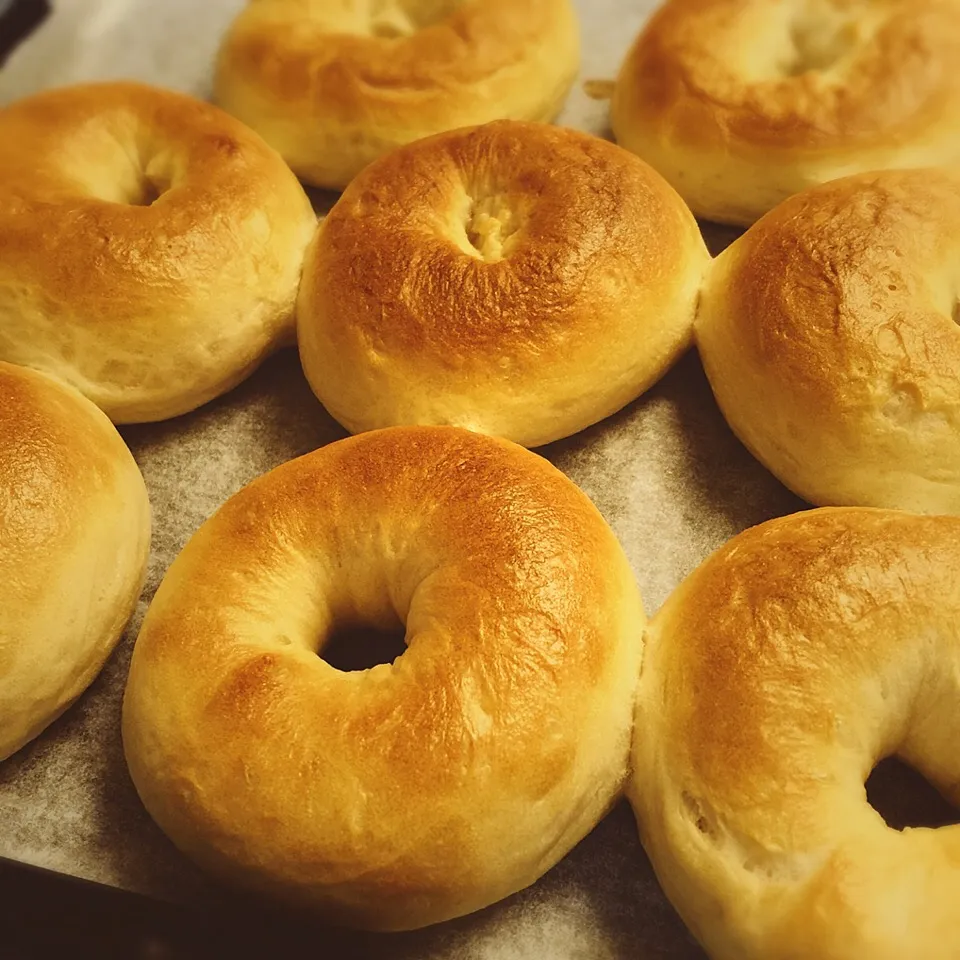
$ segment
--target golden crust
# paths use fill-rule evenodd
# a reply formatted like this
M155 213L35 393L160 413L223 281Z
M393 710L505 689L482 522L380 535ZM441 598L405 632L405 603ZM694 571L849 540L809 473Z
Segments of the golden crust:
M787 201L760 221L718 258L704 286L696 327L698 347L717 399L730 425L752 452L797 493L814 503L898 507L924 512L960 513L960 328L955 321L960 288L955 225L960 217L960 173L924 170L865 174L824 185Z
M259 131L285 158L302 178L319 186L342 188L370 161L398 146L438 132L497 119L550 120L558 113L579 67L579 29L569 0L470 0L463 2L386 4L377 15L367 14L356 1L317 5L307 0L259 0L246 6L229 31L219 54L215 86L217 102Z
M635 43L622 68L611 109L617 140L649 161L674 184L699 216L748 225L788 195L822 182L859 171L960 161L960 78L954 68L960 53L960 3L953 0L816 0L801 3L776 0L671 0L656 13Z
M388 929L416 927L474 910L532 882L592 827L618 793L624 774L644 616L630 569L612 533L583 494L547 462L508 443L449 428L396 428L338 442L268 473L235 496L196 534L166 575L137 640L124 706L124 743L133 779L150 813L185 852L228 879L315 907L341 923ZM386 627L406 622L407 652L392 665L342 674L315 655L335 626L360 622Z
M960 518L922 518L890 511L846 508L818 510L772 521L740 535L704 562L673 594L649 627L638 705L630 794L644 842L666 892L715 960L778 960L800 956L836 960L896 960L907 955L946 960L956 955L960 926L956 910L956 829L898 832L888 828L864 798L863 782L880 758L896 753L912 764L955 802L960 799L955 751L960 653Z
M335 417L353 431L403 423L454 423L534 446L570 434L614 412L649 387L688 345L698 288L709 258L692 215L662 178L635 157L605 141L569 129L502 121L417 142L375 162L350 185L321 227L307 255L298 306L298 335L303 366L316 394Z
M0 611L0 760L11 754L47 726L86 688L109 655L134 608L145 573L150 529L148 496L137 466L115 429L100 411L73 390L40 373L0 362Z
M234 119L215 108L182 95L135 84L113 83L65 88L32 96L0 111L0 139L13 146L0 154L0 357L54 373L84 392L117 422L163 419L192 409L238 383L269 352L292 337L292 311L303 253L316 221L303 190L275 152Z

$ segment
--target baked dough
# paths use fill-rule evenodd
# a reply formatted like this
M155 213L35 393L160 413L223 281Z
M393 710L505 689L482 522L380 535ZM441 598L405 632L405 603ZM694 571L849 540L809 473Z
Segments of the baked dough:
M297 311L300 354L309 383L329 412L351 432L409 423L454 424L536 446L574 433L617 411L652 385L690 344L696 300L709 257L694 218L672 188L646 164L610 143L577 131L538 124L502 121L421 140L377 161L352 183L320 228L307 253Z
M791 489L814 504L892 507L931 513L960 513L960 277L960 172L921 170L861 175L821 186L784 202L719 256L705 283L696 325L697 343L713 390L730 425L749 449Z
M218 59L215 84L217 102L262 134L283 156L302 179L318 186L341 189L370 161L400 145L442 131L501 118L550 121L558 114L579 69L579 32L570 0L323 0L254 0L242 11L225 38Z
M546 461L512 444L451 427L379 431L337 442L273 470L243 489L202 526L170 568L146 616L134 653L124 702L123 736L131 776L149 812L186 855L230 881L317 909L337 923L384 929L416 928L475 910L533 882L590 830L618 796L625 778L644 618L634 578L618 542L584 494ZM406 631L406 651L394 664L340 673L317 655L333 630L354 624Z
M647 160L674 185L699 217L747 226L787 197L814 185L863 171L960 163L960 2L956 0L668 0L649 22L628 55L619 76L612 104L612 123L618 142Z
M134 609L145 575L150 535L150 512L145 486L136 463L109 419L76 391L43 374L0 362L0 705L0 760L6 758L42 731L86 689L112 651Z
M180 94L131 83L104 83L63 88L34 95L0 110L0 314L0 359L47 371L76 387L118 423L165 419L189 411L236 385L270 352L293 339L293 309L304 251L317 221L304 192L278 155L253 133L216 108Z
M960 803L960 682L960 518L931 518L880 510L845 508L812 511L768 522L734 538L684 581L649 625L638 703L629 794L644 845L667 895L714 960L904 960L954 960L960 953L960 826L896 831L867 802L863 783L879 759L895 754L920 771L954 804Z

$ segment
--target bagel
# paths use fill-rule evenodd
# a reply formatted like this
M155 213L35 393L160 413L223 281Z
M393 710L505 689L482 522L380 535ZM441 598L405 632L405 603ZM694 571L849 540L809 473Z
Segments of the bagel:
M955 750L960 728L960 517L928 517L864 508L827 508L770 521L735 538L689 575L650 623L639 690L629 794L643 842L666 894L714 960L904 960L954 960L960 953L960 916L955 907L960 873L960 827L893 830L868 803L863 784L877 761L894 753L923 773L953 804L960 802L960 767Z
M131 83L103 83L41 92L0 110L0 320L0 359L50 372L78 389L120 424L164 419L189 411L236 385L270 352L294 337L293 311L303 253L317 221L304 192L278 155L254 134L219 109L180 94Z
M785 201L719 256L705 282L696 323L697 344L713 391L729 424L752 453L797 494L817 505L864 505L936 513L960 513L960 329L957 325L960 245L955 228L960 219L960 173L925 169L865 174L824 185Z
M315 910L340 924L383 929L416 928L475 910L533 882L589 831L617 798L625 778L644 617L633 575L617 540L584 494L546 461L508 442L452 428L412 427L375 432L337 442L267 473L232 498L196 534L171 566L145 618L133 656L123 707L123 740L131 776L148 811L184 853L227 880ZM407 649L397 661L361 672L340 672L317 656L334 629L360 624L393 630L405 623Z
M333 416L352 432L402 424L454 424L535 446L572 434L620 409L654 383L690 344L698 289L710 259L694 219L675 192L646 164L610 143L574 130L512 121L501 121L421 140L373 163L352 183L320 227L306 257L297 309L300 356L313 391Z
M5 759L41 732L86 689L112 651L134 609L145 575L150 536L150 513L145 485L136 463L112 424L95 406L72 389L43 374L0 362L0 665L0 760Z
M313 0L252 0L240 14L222 43L215 76L215 100L262 135L281 153L301 179L321 187L341 189L369 162L401 145L435 133L501 118L550 121L558 114L579 69L579 31L570 0L336 0L319 4Z
M956 0L669 0L648 22L629 53L618 77L611 107L612 125L618 142L647 160L674 185L699 217L747 226L789 196L820 183L865 171L960 163L960 78L955 67L960 55L960 2Z

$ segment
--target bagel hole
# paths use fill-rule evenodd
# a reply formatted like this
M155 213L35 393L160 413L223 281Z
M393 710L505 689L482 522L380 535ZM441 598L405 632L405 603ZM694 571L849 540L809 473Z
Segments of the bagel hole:
M371 11L370 32L372 36L383 39L399 39L409 36L446 18L461 4L462 0L382 0L374 3Z
M159 178L144 176L140 182L138 192L127 200L128 205L151 206L156 200L170 189L170 182Z
M913 827L940 827L960 822L960 812L944 798L924 776L909 765L893 756L878 763L871 773L865 784L868 803L881 815L888 826L897 830Z
M322 645L318 655L332 667L343 672L355 672L364 671L383 664L393 664L406 650L405 633L402 627L392 630L385 630L363 625L356 625L335 630Z
M856 29L853 21L836 13L821 8L820 12L799 17L789 25L789 50L781 69L786 76L795 77L808 73L828 70L844 57L853 47L856 41Z
M955 324L960 325L960 298L955 303L953 307L952 314L952 318Z
M514 245L514 239L521 226L519 211L503 195L495 194L478 199L472 197L464 226L469 243L482 259L490 263L496 263L508 256Z

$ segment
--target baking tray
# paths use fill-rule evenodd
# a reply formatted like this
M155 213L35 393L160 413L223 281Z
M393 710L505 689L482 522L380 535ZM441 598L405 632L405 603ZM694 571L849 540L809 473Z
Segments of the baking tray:
M240 903L235 895L209 881L183 859L144 812L125 770L119 734L120 703L133 642L147 606L167 566L201 522L242 485L276 465L346 435L309 392L294 351L285 349L233 392L189 415L157 424L121 428L145 476L154 512L154 537L147 584L132 622L101 675L79 702L31 744L0 766L0 857L164 900L219 909ZM746 527L804 507L737 443L718 411L695 353L689 353L646 395L600 425L538 450L585 490L617 533L638 578L648 612L652 615L679 581L715 548ZM622 802L575 850L533 886L477 914L411 934L374 936L330 931L327 944L397 960L534 960L616 960L641 957L693 960L704 956L664 898L641 847L629 808ZM88 79L134 78L208 97L217 42L243 1L59 0L47 20L0 68L0 104L41 88ZM607 102L594 96L604 90L654 3L623 0L579 0L584 50L582 75L559 122L609 138ZM901 820L943 819L942 803L889 765L877 780L876 794ZM736 231L704 223L704 236L715 254L736 236ZM328 208L334 195L312 192L319 213Z

